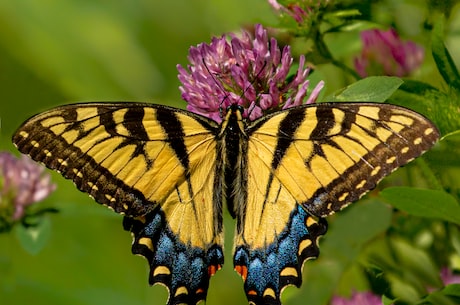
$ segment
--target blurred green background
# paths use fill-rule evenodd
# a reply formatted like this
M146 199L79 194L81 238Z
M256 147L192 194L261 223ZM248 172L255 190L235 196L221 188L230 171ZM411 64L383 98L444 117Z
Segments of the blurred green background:
M185 106L179 95L176 64L186 65L189 46L210 41L211 36L237 30L242 26L259 22L265 24L276 23L276 19L266 0L234 0L230 1L202 0L191 1L179 0L164 1L132 0L109 1L105 0L0 0L0 149L16 152L10 141L13 132L27 117L56 105L80 101L123 100L144 101L181 107ZM40 205L59 208L59 214L48 215L49 237L43 248L35 254L26 251L16 237L22 234L16 229L10 234L0 234L0 304L123 305L166 304L167 292L162 286L148 287L148 267L145 259L131 255L131 236L121 228L122 217L95 203L58 174L51 173L59 189ZM283 293L284 304L326 304L343 278L347 287L366 288L365 278L354 269L353 263L358 261L362 245L388 228L391 220L391 208L374 199L367 199L347 209L332 221L330 231L321 243L321 256L318 260L306 262L304 269L304 282L301 289L289 288ZM226 216L226 264L211 280L207 304L246 304L242 282L232 267L232 237L235 223ZM348 36L345 41L336 41L332 51L337 55L359 49L359 35L355 33L352 39ZM321 77L328 74L328 90L338 89L344 83L325 67L318 72ZM407 20L421 23L420 19L400 15L400 27L407 29L415 28ZM407 13L416 17L423 13L407 9Z

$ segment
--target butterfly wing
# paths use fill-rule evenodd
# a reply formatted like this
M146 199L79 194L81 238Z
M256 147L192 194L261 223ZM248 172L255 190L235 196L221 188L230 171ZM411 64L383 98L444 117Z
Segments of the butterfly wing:
M237 230L234 259L235 269L242 275L248 300L256 304L280 304L280 295L283 288L288 285L300 286L302 266L305 260L318 255L317 238L326 232L326 224L322 217L329 215L358 199L388 174L426 151L437 141L439 134L435 126L424 117L410 110L387 104L359 103L329 103L292 108L260 119L247 127L248 141L246 162L247 170L247 201L237 212Z
M125 227L134 233L133 253L144 255L150 263L150 284L162 283L170 290L169 304L185 303L194 304L205 299L210 277L223 264L221 207L220 196L215 196L214 187L221 185L221 176L215 174L219 163L214 136L218 127L213 121L176 109L157 105L129 103L91 103L62 106L40 114L30 119L21 126L13 137L13 141L20 151L58 171L67 179L71 179L80 190L88 193L98 202L126 215Z

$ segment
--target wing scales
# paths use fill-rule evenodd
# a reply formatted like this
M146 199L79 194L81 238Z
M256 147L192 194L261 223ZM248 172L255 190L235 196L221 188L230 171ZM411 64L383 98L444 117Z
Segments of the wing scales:
M397 167L405 164L431 147L439 137L436 127L422 116L403 108L384 104L354 103L320 104L293 108L270 115L250 124L239 134L222 129L215 122L188 112L157 105L128 103L93 103L60 107L32 118L19 129L13 139L19 150L73 180L79 189L90 194L99 202L126 214L124 226L134 234L132 251L147 258L150 265L150 284L163 283L170 292L169 304L195 304L205 299L210 278L223 264L222 210L223 174L229 172L223 161L226 145L217 138L224 130L227 137L244 139L247 134L249 142L240 144L240 151L235 154L242 163L238 165L236 184L227 185L241 202L236 203L237 229L234 259L235 268L243 278L248 300L254 304L281 304L280 295L286 285L301 286L303 261L318 256L318 238L327 231L327 224L323 218L356 200ZM232 122L239 122L235 107Z
M285 186L278 173L272 167L283 167L285 155L286 144L280 143L280 135L289 141L296 129L286 130L280 130L279 127L288 113L282 113L267 124L258 127L252 134L249 128L250 137L248 145L246 162L247 170L247 200L243 205L237 218L239 231L235 237L235 246L234 263L236 271L242 276L247 297L251 304L281 304L280 297L283 288L288 285L300 286L302 281L301 270L304 260L318 256L318 238L327 231L326 220L314 218L298 205L295 197ZM304 167L304 162L298 162L290 165L294 172L287 173L293 176L306 173L297 171ZM307 149L310 144L305 142L303 149Z
M79 189L92 195L98 202L113 208L117 212L128 215L125 220L125 228L134 234L133 252L145 256L149 262L151 270L150 283L163 283L170 291L170 304L185 303L194 305L206 297L210 276L223 264L221 212L221 203L217 203L213 185L222 178L216 174L218 159L215 137L218 128L217 124L207 119L180 110L157 105L129 103L89 103L59 107L31 118L18 130L13 139L19 150L51 168L58 170L67 178L73 180Z
M322 104L312 107L297 107L290 112L305 112L305 118L296 130L290 142L284 146L283 159L279 166L270 168L272 172L298 201L314 215L323 216L333 213L352 201L356 200L367 191L375 186L378 181L395 169L407 163L431 147L439 137L436 127L422 116L412 111L396 106L385 104L359 103L339 103L335 104ZM269 118L252 133L254 137L276 129ZM347 193L346 200L340 201L336 199ZM286 121L291 120L290 116L283 113ZM281 127L282 121L273 124ZM325 125L323 116L328 118ZM279 132L280 138L285 133ZM331 190L334 194L328 194ZM345 175L346 181L342 180Z
M427 150L437 141L439 134L435 126L424 117L414 112L400 107L384 104L360 103L333 103L296 107L261 119L248 126L246 132L249 136L247 157L248 179L247 191L248 197L238 217L240 231L235 238L235 268L242 276L245 282L245 290L249 301L255 304L280 304L280 293L286 285L300 285L302 264L306 260L318 255L317 239L326 232L327 226L323 218L356 200L378 183L382 178ZM297 254L292 256L292 248L298 249Z

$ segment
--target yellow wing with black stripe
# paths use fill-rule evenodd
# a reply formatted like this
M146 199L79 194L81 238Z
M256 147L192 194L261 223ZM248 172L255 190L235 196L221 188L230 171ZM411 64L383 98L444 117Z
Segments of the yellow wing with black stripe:
M215 174L219 165L217 143L214 138L218 125L213 121L176 109L158 105L129 103L91 103L62 106L40 114L30 119L16 132L13 141L21 152L59 172L65 177L72 180L79 189L90 194L96 201L130 217L125 220L125 227L132 230L135 235L133 252L144 255L149 261L151 267L150 284L161 283L170 289L170 304L183 303L194 304L205 298L210 277L223 263L221 198L214 196L214 189L219 187L221 176Z
M319 251L317 245L318 237L326 232L327 226L322 217L329 215L357 200L366 192L373 188L382 178L427 150L437 141L439 134L435 126L424 117L410 110L387 104L363 103L326 103L292 108L260 119L244 127L243 133L247 135L248 142L243 149L248 155L243 161L247 176L241 179L248 180L243 203L235 205L238 224L237 229L234 260L235 268L243 277L248 300L254 304L280 304L280 294L286 285L300 286L302 266L305 260L317 256Z
M223 263L222 210L223 201L227 202L231 215L237 219L234 259L235 270L243 277L246 295L251 304L281 304L280 297L283 288L289 285L300 286L303 261L318 256L318 238L326 232L328 223L322 218L355 201L379 182L382 178L427 150L438 140L439 132L430 121L413 111L392 105L368 103L329 103L296 107L269 115L248 123L243 117L243 108L232 104L220 125L209 119L183 110L157 105L133 103L92 103L61 106L28 119L12 138L19 150L73 180L79 189L88 193L98 201L125 215L124 228L134 233L133 253L144 255L150 263L150 284L163 283L170 291L169 304L195 304L205 299L210 278Z

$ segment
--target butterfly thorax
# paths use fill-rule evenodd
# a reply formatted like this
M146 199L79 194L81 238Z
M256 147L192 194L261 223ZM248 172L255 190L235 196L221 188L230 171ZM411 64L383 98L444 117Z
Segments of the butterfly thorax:
M219 134L223 147L222 152L223 166L222 173L224 177L225 190L224 195L230 215L234 218L238 215L238 209L243 207L247 197L246 190L246 186L247 178L245 174L246 153L247 149L247 136L245 130L245 122L243 118L243 108L239 105L235 104L228 107L226 115L221 125L221 130Z

